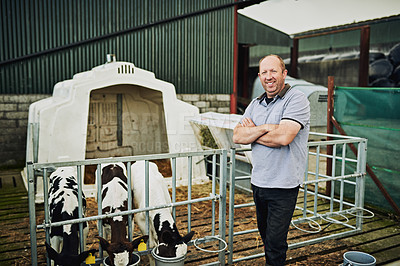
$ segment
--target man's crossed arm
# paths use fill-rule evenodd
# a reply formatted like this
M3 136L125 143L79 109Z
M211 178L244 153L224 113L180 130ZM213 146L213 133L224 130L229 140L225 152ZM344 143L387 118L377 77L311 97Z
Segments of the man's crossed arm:
M244 118L234 129L233 135L233 139L234 143L241 144L249 144L254 142L270 147L276 147L285 146L291 143L301 128L301 126L297 121L283 119L279 124L265 124L257 126L254 123L250 118Z

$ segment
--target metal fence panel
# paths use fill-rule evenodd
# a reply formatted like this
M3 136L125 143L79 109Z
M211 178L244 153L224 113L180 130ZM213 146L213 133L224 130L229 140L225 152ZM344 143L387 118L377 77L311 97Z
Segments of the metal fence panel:
M215 240L214 238L225 240L226 230L225 219L226 211L226 199L227 159L227 150L212 150L201 152L175 153L138 156L119 157L103 159L94 159L79 161L48 163L34 163L28 162L27 166L28 178L28 188L30 227L31 253L32 265L38 265L37 250L37 234L38 230L45 230L45 239L49 244L49 228L57 226L80 223L80 235L82 235L82 223L90 221L100 221L99 229L100 228L102 219L116 216L127 215L131 216L140 212L146 212L149 220L148 212L152 210L164 208L173 208L173 216L175 219L175 207L188 205L188 233L191 226L191 204L204 201L212 201L212 225L211 236L205 236L189 243L191 246L195 243L204 243ZM59 167L72 166L77 168L78 194L81 195L83 182L82 179L82 167L86 165L97 165L97 190L98 214L93 216L88 216L83 218L82 209L82 201L79 201L79 219L75 219L51 223L49 219L48 196L47 185L50 172ZM101 164L122 162L127 164L129 169L132 162L139 161L145 160L146 195L146 208L138 209L134 209L132 205L128 206L128 210L122 212L107 214L102 214L101 199ZM172 202L170 205L157 206L149 206L148 196L149 160L156 160L158 159L171 159L172 163ZM224 166L220 167L220 171L218 177L220 184L219 192L216 191L217 174L215 172L211 181L213 189L209 196L198 198L191 198L191 178L192 180L191 165L194 163L192 158L200 156L217 156ZM176 200L176 158L187 158L188 178L188 200L180 201ZM36 224L35 188L35 175L43 175L44 195L44 220L43 224ZM216 263L221 265L225 265L225 252L223 248L219 253L219 259ZM100 263L104 257L100 247L100 257L96 259L96 263ZM219 202L219 218L216 217L216 202ZM138 252L142 255L149 254L151 250ZM132 202L132 194L128 192L128 202ZM128 238L132 241L132 231L129 230ZM83 238L80 238L80 245L82 251L83 249ZM131 180L131 172L127 170L128 180ZM149 232L149 221L147 221L147 232ZM217 221L218 223L218 232L215 231ZM102 237L102 229L97 233ZM131 221L129 221L128 228L132 227ZM51 261L47 261L48 265Z

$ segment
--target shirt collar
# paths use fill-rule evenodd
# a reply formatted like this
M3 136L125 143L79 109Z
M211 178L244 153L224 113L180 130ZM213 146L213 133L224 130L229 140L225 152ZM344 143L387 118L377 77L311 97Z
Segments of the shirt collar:
M280 98L284 98L284 97L289 90L290 90L291 86L289 84L285 84L284 88L278 93L278 95ZM258 97L257 96L257 100L261 101L265 99L267 96L266 92L265 92L262 94Z

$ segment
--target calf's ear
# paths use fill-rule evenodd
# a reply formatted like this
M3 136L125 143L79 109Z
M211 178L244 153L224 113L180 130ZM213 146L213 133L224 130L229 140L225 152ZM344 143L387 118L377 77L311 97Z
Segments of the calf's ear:
M133 248L138 248L139 243L140 245L141 240L145 241L143 242L147 242L147 241L149 237L148 235L144 235L146 236L142 236L135 239L131 242Z
M45 241L46 250L49 258L55 261L58 261L59 254L58 254L56 250L55 250L46 242Z
M103 250L107 250L110 245L110 243L105 239L99 236L96 236L96 239L97 237L100 241L100 244Z
M184 236L183 237L183 241L184 243L188 243L192 238L195 232L193 231L190 232Z

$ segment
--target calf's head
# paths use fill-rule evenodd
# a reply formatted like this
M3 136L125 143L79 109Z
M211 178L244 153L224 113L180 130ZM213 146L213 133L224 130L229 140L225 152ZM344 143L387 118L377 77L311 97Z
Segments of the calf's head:
M142 236L137 238L131 242L126 241L126 242L109 243L106 239L98 236L97 237L100 241L101 247L108 253L110 261L110 266L124 266L129 265L132 261L132 253L136 247L137 248L141 241L147 242L148 238L148 235Z
M156 250L156 254L162 257L179 257L184 256L187 252L187 244L192 238L194 234L194 231L189 232L189 233L182 237L179 233L175 223L167 220L162 221L160 220L161 216L160 214L156 214L154 220L154 227L157 233L159 244Z

